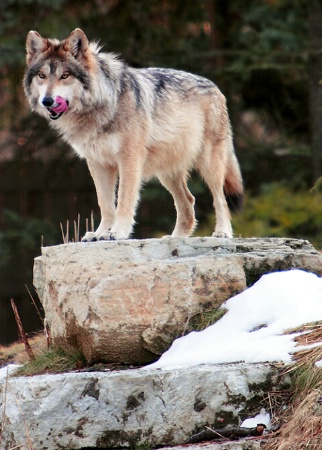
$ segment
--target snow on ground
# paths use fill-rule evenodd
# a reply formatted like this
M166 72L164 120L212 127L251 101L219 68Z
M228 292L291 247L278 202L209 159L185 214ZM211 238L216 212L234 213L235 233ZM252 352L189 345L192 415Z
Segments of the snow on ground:
M242 361L249 362L256 362L277 361L290 362L295 348L294 335L283 334L287 330L310 322L322 320L322 279L314 274L299 270L291 270L272 273L262 276L260 280L250 288L226 301L222 306L229 311L217 322L201 332L192 332L186 336L175 340L169 350L163 354L159 360L147 367L154 368L175 368L185 366L212 363L225 363Z
M245 419L242 423L240 427L249 428L254 428L259 424L265 424L268 429L270 426L270 414L266 412L267 411L263 408L262 408L259 414L258 414L254 417Z

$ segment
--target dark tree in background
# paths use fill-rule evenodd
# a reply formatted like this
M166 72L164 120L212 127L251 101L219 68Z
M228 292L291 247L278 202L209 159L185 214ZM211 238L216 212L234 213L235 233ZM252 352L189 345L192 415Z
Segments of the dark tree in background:
M322 195L309 193L315 181L322 176L322 25L322 0L229 0L54 0L0 0L0 303L6 305L11 296L26 298L25 283L31 288L33 259L40 253L41 242L50 245L61 243L60 222L66 229L66 219L70 224L71 232L78 213L81 217L81 233L85 232L85 217L89 218L92 210L97 225L99 214L94 186L84 161L78 160L70 149L50 130L46 121L30 113L22 88L22 80L25 62L25 36L30 29L36 30L46 37L66 38L75 27L81 27L91 40L100 40L104 50L118 53L130 64L136 67L151 66L169 67L194 72L213 80L226 95L233 127L236 150L244 176L247 198L244 214L234 220L236 235L250 236L279 235L308 238L318 247L322 247ZM175 221L173 202L168 193L155 182L150 182L143 191L134 238L152 237L170 233ZM210 235L214 219L210 195L200 179L194 173L189 185L196 198L196 212L199 223L198 234ZM4 306L0 310L0 344L13 326ZM28 316L29 304L20 300Z

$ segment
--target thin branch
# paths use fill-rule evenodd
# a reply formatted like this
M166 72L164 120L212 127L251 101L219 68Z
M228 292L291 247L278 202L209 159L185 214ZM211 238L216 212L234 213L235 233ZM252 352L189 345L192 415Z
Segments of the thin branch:
M63 243L65 244L66 243L65 240L65 236L62 223L60 221L60 226L62 235Z
M69 242L69 222L67 219L66 224L66 235L64 232L63 226L61 222L60 225L62 236L63 242L64 244L68 244Z
M25 349L30 359L34 361L35 357L31 347L28 341L27 336L23 327L17 308L15 304L14 299L11 299L11 304L15 317L21 339L24 343Z
M66 242L68 245L69 241L69 222L67 219L66 226Z
M32 295L27 285L25 283L25 287L32 301L34 306L41 321L44 326L44 321L38 307L37 306L35 300Z
M52 340L50 327L46 320L45 321L45 329L47 341L47 349L51 348L52 344Z
M80 215L78 212L77 225L77 242L81 241L80 240Z
M207 426L205 428L217 435L222 438L226 440L227 440L227 437L224 436L218 432L211 428Z
M25 429L25 434L27 439L27 443L29 450L35 450L32 444L32 443L29 431L28 426L26 421L20 404L17 397L9 385L9 387L10 391L14 398L20 413L22 417L23 424ZM13 448L18 448L22 446L20 445L17 446L19 447L15 447ZM9 449L12 450L14 449Z
M91 213L91 231L94 232L94 215L92 210Z

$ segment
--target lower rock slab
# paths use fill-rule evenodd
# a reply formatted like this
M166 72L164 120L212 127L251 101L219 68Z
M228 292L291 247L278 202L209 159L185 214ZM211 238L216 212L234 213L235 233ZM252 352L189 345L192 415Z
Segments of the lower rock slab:
M162 450L260 450L260 442L245 440L236 442L229 442L220 444L212 443L206 444L202 444L202 447L197 445L182 446L170 447L163 448Z
M105 448L135 447L144 444L151 447L180 445L188 441L190 437L208 426L216 429L239 424L247 417L256 415L262 406L268 391L281 390L287 385L288 380L278 377L279 368L271 364L256 364L234 363L236 364L205 365L174 370L162 370L146 368L111 372L85 372L27 377L12 377L2 381L0 385L0 404L3 420L3 424L1 448L12 448L16 446L23 450L31 448L35 450L80 449L88 447ZM239 450L245 447L226 447L212 447Z

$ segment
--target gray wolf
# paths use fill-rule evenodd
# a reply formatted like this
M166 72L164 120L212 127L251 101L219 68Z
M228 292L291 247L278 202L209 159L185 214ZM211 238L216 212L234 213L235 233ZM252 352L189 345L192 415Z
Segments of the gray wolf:
M214 237L233 237L229 209L237 209L242 205L243 195L242 178L233 146L231 128L224 96L214 83L202 77L177 70L157 68L133 69L112 53L103 53L97 43L90 43L82 30L76 29L65 40L45 39L33 30L28 33L26 44L27 54L26 58L27 66L24 78L24 90L32 110L48 119L49 123L73 148L81 158L85 158L94 181L101 213L101 222L96 231L84 234L83 241L125 239L131 235L142 182L156 176L173 197L177 215L172 237L187 237L193 232L196 223L194 212L194 199L187 186L187 180L192 168L197 170L211 190L216 217ZM115 192L118 178L117 200Z

